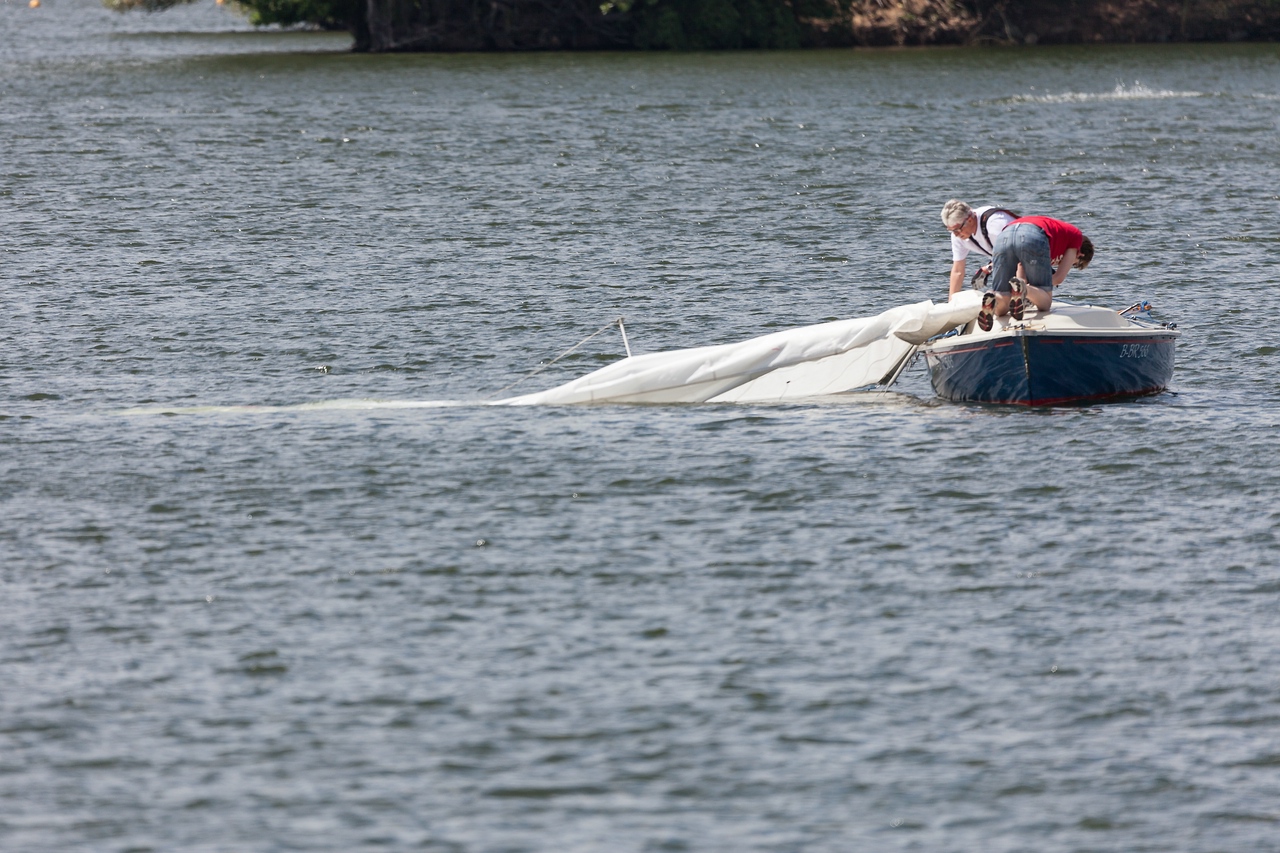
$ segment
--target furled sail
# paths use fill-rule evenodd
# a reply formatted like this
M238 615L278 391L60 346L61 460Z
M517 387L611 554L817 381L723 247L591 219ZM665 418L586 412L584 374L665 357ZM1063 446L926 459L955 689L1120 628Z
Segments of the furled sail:
M777 332L733 344L715 345L628 357L561 386L544 391L497 401L496 405L562 405L586 403L649 403L760 402L837 393L893 382L902 363L927 339L976 318L980 305L980 294L974 290L957 294L950 302L936 305L930 301L897 307L872 317L836 321Z

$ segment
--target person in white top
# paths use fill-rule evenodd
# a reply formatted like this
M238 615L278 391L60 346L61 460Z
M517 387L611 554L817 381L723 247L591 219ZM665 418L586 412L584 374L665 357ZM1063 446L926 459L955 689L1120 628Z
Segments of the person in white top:
M998 235L1008 224L1019 216L1015 211L993 206L985 206L974 208L959 199L951 199L942 208L941 215L943 222L950 234L953 261L950 277L949 296L963 290L968 255L973 251L989 259L993 256L993 246Z

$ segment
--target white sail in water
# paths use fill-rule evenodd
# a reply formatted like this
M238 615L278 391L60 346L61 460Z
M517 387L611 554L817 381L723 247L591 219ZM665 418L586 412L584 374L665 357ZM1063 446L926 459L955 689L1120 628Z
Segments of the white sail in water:
M929 301L894 308L873 317L844 320L785 330L738 343L702 347L628 357L561 386L540 392L496 401L494 405L562 405L586 403L651 403L760 402L845 392L894 380L898 368L917 346L929 338L976 318L982 296L976 291L964 291L949 302L936 305Z

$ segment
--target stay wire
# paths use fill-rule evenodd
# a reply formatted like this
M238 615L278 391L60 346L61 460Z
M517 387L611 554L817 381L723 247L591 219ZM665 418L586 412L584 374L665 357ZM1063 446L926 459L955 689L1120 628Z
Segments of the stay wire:
M628 358L632 357L623 322L624 318L620 316L586 337L550 361L537 367L532 371L487 396L486 400L491 399L542 372L572 353L591 340L616 325L621 331Z

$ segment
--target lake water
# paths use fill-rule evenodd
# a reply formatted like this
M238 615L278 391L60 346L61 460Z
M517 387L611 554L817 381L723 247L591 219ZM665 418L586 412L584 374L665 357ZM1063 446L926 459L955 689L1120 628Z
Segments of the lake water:
M1280 46L1248 44L707 54L357 56L334 34L258 33L212 3L149 17L112 15L86 0L0 5L0 850L43 851L1280 851L1280 379L1280 232ZM721 342L945 295L950 255L937 210L952 195L1075 221L1099 247L1093 266L1068 278L1065 296L1121 308L1143 298L1183 330L1171 392L1126 404L1030 411L940 403L919 364L890 393L787 404L494 409L478 405L621 314L637 352ZM620 357L622 340L608 333L506 394L547 388Z

